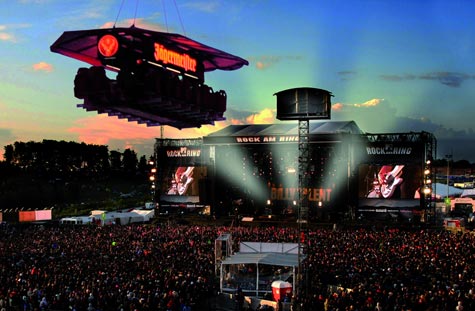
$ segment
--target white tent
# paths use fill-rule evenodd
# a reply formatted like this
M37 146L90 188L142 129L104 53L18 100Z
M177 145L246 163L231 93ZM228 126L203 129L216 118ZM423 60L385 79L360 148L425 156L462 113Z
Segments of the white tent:
M97 221L101 221L102 225L112 225L110 224L125 225L134 223L138 223L149 222L154 216L154 210L145 210L135 209L127 212L119 211L107 212L105 211L95 210L91 212L91 216Z
M463 191L461 195L459 196L462 197L470 197L475 198L475 189L463 189Z
M291 279L295 291L296 278L299 262L298 246L294 243L270 243L248 242L241 242L240 247L241 251L232 255L221 262L220 279L220 286L221 292L235 292L237 288L248 294L253 294L258 297L263 294L272 292L271 283L276 280L285 280ZM262 252L262 250L273 249L273 252ZM301 255L301 261L305 257Z
M435 191L436 199L441 199L447 196L448 195L452 197L459 196L462 194L463 190L452 186L447 187L447 185L445 184L440 183L436 183L432 186L435 186Z

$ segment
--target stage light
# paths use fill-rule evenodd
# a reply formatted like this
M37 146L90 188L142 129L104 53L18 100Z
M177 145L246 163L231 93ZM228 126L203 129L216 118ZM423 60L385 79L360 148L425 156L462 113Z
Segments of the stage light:
M429 169L426 169L424 172L425 175L429 175L431 173Z
M425 187L423 191L425 195L429 195L431 193L431 189L429 187Z
M150 181L154 181L155 180L155 176L150 176L149 179Z

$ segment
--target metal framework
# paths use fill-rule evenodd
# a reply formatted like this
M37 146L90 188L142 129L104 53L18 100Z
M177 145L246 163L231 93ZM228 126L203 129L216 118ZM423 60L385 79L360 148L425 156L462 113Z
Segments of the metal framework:
M190 139L178 139L156 138L155 145L155 150L156 150L161 147L176 147L195 146L200 146L204 143L202 138Z
M432 144L435 142L435 137L430 133L422 131L422 132L397 133L385 133L373 134L369 133L363 134L368 140L370 142L426 142Z
M437 141L434 135L428 132L423 131L421 132L397 133L367 134L362 135L370 142L384 142L393 143L402 142L419 143L424 145L424 157L422 160L421 166L423 170L422 176L424 176L423 179L421 198L423 199L421 206L421 210L429 212L429 214L435 215L435 202L432 194L436 192L435 184L431 181L435 181L435 172L432 168L432 162L436 157Z
M309 119L298 120L298 142L299 156L298 160L299 168L299 194L298 217L299 238L298 253L298 279L299 286L296 287L297 291L297 296L305 297L308 285L307 282L308 278L306 274L302 276L303 264L302 266L303 256L307 250L306 246L307 240L309 206L307 189L308 185L309 150Z

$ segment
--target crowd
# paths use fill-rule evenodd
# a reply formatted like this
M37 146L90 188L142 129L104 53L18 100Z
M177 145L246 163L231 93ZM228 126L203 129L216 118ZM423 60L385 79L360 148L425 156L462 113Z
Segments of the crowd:
M214 310L209 298L217 295L219 287L215 274L214 241L222 233L231 231L234 248L242 241L281 242L296 242L303 237L293 228L263 227L234 227L182 225L161 225L141 224L126 226L83 226L71 227L37 226L8 227L0 230L0 311L17 310L113 310L136 311L157 310L183 311L190 310ZM456 234L444 231L424 229L416 230L404 230L392 229L376 230L371 229L321 229L309 230L304 240L307 256L302 284L306 297L294 297L292 306L307 310L475 310L475 236L471 234Z

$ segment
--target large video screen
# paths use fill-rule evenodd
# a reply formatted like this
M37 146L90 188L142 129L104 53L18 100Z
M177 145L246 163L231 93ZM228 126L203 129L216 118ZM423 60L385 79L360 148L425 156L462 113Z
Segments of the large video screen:
M201 179L206 177L206 167L200 166L180 166L168 169L162 180L161 187L161 200L178 203L191 202L199 202L200 191L199 187Z
M374 207L397 208L415 207L420 205L420 186L422 181L420 167L413 164L361 164L359 167L358 181L359 207Z

